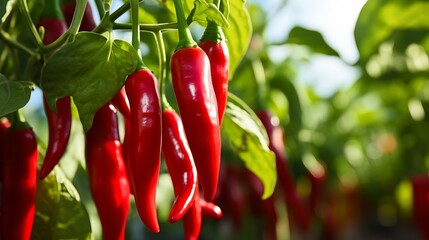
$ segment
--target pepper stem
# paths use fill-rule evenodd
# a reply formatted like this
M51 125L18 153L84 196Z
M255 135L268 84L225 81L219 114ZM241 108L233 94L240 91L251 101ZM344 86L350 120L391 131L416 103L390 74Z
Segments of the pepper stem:
M11 122L11 129L15 130L26 129L24 128L29 128L29 126L24 117L21 109L18 110L12 113L8 116L8 118Z
M179 41L177 47L176 46L176 51L182 48L191 47L196 47L197 45L195 41L193 40L183 9L182 5L181 0L174 0L174 5L175 7L178 24L179 37Z
M165 47L163 38L162 33L161 31L158 31L154 33L155 35L155 39L158 47L159 65L159 72L160 90L162 109L172 109L172 108L167 99L165 92L166 71L166 58Z
M131 9L132 25L132 45L136 51L138 56L139 61L138 64L137 69L141 69L146 67L144 63L143 62L141 53L140 48L140 36L139 15L139 0L130 0Z

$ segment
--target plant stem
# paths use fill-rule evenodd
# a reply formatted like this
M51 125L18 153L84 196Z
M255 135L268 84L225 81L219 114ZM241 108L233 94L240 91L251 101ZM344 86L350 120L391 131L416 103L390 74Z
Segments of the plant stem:
M6 32L4 30L0 29L0 39L2 40L8 45L15 48L20 50L27 54L27 55L32 56L36 54L34 51L28 48L17 41L12 39L10 35Z
M155 33L162 30L174 30L178 28L178 27L177 23L160 23L158 24L139 24L140 30L140 31L153 32ZM113 29L118 30L127 30L132 29L132 24L126 23L113 23Z
M99 14L100 19L102 19L105 13L104 6L102 0L95 0L95 5L96 3L97 10Z
M32 34L31 35L31 36L39 49L41 49L43 45L42 40L31 18L27 4L25 0L18 0L18 3L19 9L21 12L24 18L24 21L27 26L30 30Z
M266 79L264 66L259 58L255 58L257 59L251 59L251 65L255 78L258 91L257 92L257 103L259 108L260 108L264 107L265 99L267 96L267 92Z
M167 68L166 62L167 62L166 58L165 47L163 38L161 30L156 32L154 32L155 36L155 38L158 48L159 68L160 93L161 97L162 109L170 109L172 108L169 103L166 96L165 91L166 71L166 66Z
M146 67L144 63L143 62L140 47L140 36L139 15L139 0L129 0L129 1L131 5L131 9L132 29L132 44L137 53L139 60L138 64L137 69L141 69Z
M182 48L189 47L193 47L197 46L196 42L193 39L188 25L187 20L185 17L182 5L181 0L174 0L174 5L175 7L178 24L179 36L179 42L176 48L176 51Z
M121 16L130 9L131 6L129 1L126 1L125 3L111 14L110 20L113 22Z

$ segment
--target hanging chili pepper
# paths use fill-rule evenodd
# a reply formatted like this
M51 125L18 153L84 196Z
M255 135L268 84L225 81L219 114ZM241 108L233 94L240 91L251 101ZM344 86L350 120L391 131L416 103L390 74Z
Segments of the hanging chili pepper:
M85 10L79 30L80 31L92 31L96 26L96 25L92 11L91 6L88 1ZM76 0L64 0L63 3L61 7L66 21L68 25L70 25L73 18L76 6Z
M182 218L189 208L193 203L197 185L197 173L191 151L188 145L183 127L182 121L176 112L171 109L165 109L162 114L162 134L163 132L162 141L162 150L169 173L171 177L176 197L172 208L170 212L169 219L171 223L175 222Z
M225 41L225 37L221 28L213 21L209 21L204 33L200 41L199 46L204 50L208 57L210 62L211 74L212 81L213 87L216 95L218 110L219 122L221 125L226 106L228 90L229 70L229 53L227 45Z
M69 140L71 128L71 106L70 97L67 96L56 100L56 114L49 107L44 96L44 109L48 121L49 135L48 145L42 167L41 168L39 178L44 179L58 163L65 151ZM67 27L59 7L59 2L55 0L51 4L47 4L37 24L38 27L43 26L45 30L45 33L43 41L44 44L50 44L60 37L67 29Z
M247 181L249 186L249 193L251 201L251 205L252 209L257 216L262 216L264 223L264 239L269 240L277 240L277 230L276 225L277 227L278 218L277 213L275 207L275 198L274 194L268 198L262 201L263 189L263 185L257 176L247 169L245 169L244 173L244 177Z
M112 102L122 115L127 119L129 119L131 114L130 111L129 101L127 96L126 93L125 87L122 87L121 89L115 96L112 100Z
M205 199L209 201L212 201L216 193L219 175L220 163L220 152L221 148L219 120L216 99L212 84L210 72L210 63L208 57L202 49L198 48L190 33L183 11L180 0L174 0L179 28L179 42L177 47L171 58L171 69L173 88L183 122L187 138L194 158Z
M223 214L223 213L220 207L215 204L214 203L205 201L204 199L199 196L198 196L196 200L201 207L202 218L207 218L218 219L222 218Z
M196 189L193 203L189 209L185 214L183 217L184 235L184 239L187 240L197 240L199 236L201 230L202 216L202 210L198 200L199 196L199 190L197 187Z
M99 215L103 230L104 239L124 239L125 233L125 228L129 207L130 190L122 155L121 143L120 143L116 110L110 103L108 103L96 112L94 119L94 123L91 129L86 133L85 150L86 163L91 191Z
M131 113L130 123L131 129L129 156L135 199L138 212L144 224L153 232L159 232L159 227L157 219L156 202L156 189L157 181L160 169L161 143L161 116L160 103L156 79L154 75L147 69L139 69L127 78L125 86L130 103Z
M286 151L285 151L283 130L279 124L279 119L271 114L268 110L258 112L258 116L263 124L267 132L269 140L269 148L275 153L276 159L276 168L279 181L282 188L288 209L291 215L301 229L305 231L310 227L310 216L302 200L299 196L292 178L288 169Z
M311 189L309 199L309 210L310 208L312 214L315 215L317 210L318 204L323 196L323 192L326 179L326 171L324 167L320 165L320 169L308 172L308 176L310 180L311 185Z
M35 211L37 168L38 153L36 136L33 131L26 122L22 120L21 116L17 113L9 130L5 133L1 147L2 147L1 178L2 185L1 200L1 216L0 239L8 239L25 240L30 239Z

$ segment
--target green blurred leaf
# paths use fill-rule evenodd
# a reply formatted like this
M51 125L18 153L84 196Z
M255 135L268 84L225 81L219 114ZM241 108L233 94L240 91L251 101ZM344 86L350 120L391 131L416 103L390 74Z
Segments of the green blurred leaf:
M226 42L228 47L230 59L230 78L232 78L237 67L244 56L249 46L252 35L252 28L250 16L248 11L245 6L245 1L241 0L230 0L229 3L229 17L228 15L229 28L225 28L223 29L227 42Z
M66 179L66 178L60 169L56 167L53 172L46 177L43 181L38 181L36 204L36 211L32 235L31 239L37 240L54 239L91 239L91 227L88 214L80 199L79 194L70 181Z
M229 27L228 21L225 17L213 3L209 3L203 0L196 0L194 1L195 11L193 16L193 20L198 22L199 24L203 25L207 25L208 20L209 21L214 21L218 26L223 27Z
M25 106L29 100L31 95L31 92L35 87L34 83L25 81L13 81L7 80L4 75L0 74L0 116L2 116L15 111Z
M42 70L41 85L49 104L50 108L55 110L55 103L56 99L66 96L72 96L78 110L81 121L85 131L88 131L92 125L93 118L97 110L103 106L108 101L119 91L124 84L127 76L133 72L136 68L138 56L135 50L128 42L120 40L114 40L112 36L106 37L102 35L90 32L80 32L76 37L74 42L69 43L56 52L46 62Z
M265 130L254 112L238 98L230 94L228 100L226 111L222 126L223 132L227 135L231 142L233 150L242 160L247 168L255 174L262 182L264 186L264 192L262 198L265 199L269 197L273 192L276 184L277 175L276 170L275 155L268 147L268 142Z
M389 0L369 0L362 9L356 24L355 31L355 38L357 46L359 50L362 61L366 61L372 55L377 51L380 44L387 40L396 30L413 29L429 29L429 2L420 0Z
M323 54L335 56L339 56L338 52L328 45L323 37L320 33L316 31L310 30L297 26L291 30L287 39L285 43L290 44L304 45L310 48L313 52Z

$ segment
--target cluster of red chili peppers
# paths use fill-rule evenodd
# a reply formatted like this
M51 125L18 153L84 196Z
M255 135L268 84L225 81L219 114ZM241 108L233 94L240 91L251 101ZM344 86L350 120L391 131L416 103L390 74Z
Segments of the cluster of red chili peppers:
M130 193L133 194L138 212L142 221L150 231L159 232L156 203L156 190L162 152L173 183L175 198L168 220L173 223L183 219L185 239L197 239L200 232L202 217L219 218L223 215L219 207L212 203L216 193L220 166L220 126L226 105L229 68L229 59L228 52L224 39L205 37L201 40L199 48L188 34L184 35L180 32L181 41L171 59L171 71L174 90L181 116L165 101L161 104L157 80L150 70L143 66L127 77L125 85L117 95L96 112L92 127L85 135L85 158L91 193L99 215L105 239L124 239L126 222L130 201ZM38 150L35 134L25 122L19 122L16 118L11 127L8 119L2 119L0 127L1 141L2 150L1 178L3 186L1 216L8 221L1 221L1 239L30 239L35 209L36 183ZM49 140L39 177L43 180L56 166L65 152L70 135L71 125L71 106L70 97L65 97L56 101L57 113L52 112L44 100L49 129ZM66 30L71 21L75 7L74 2L64 4L60 12L57 0L48 13L38 20L37 27L44 27L44 43L49 44L61 36ZM90 7L88 4L79 30L90 31L96 27ZM125 124L125 135L122 143L119 135L117 109L123 115ZM222 36L222 30L211 22L207 32L215 32L213 36ZM181 31L189 31L186 24ZM16 204L17 208L4 207ZM14 145L26 146L18 149ZM185 24L182 18L179 24ZM203 191L200 195L200 184Z

